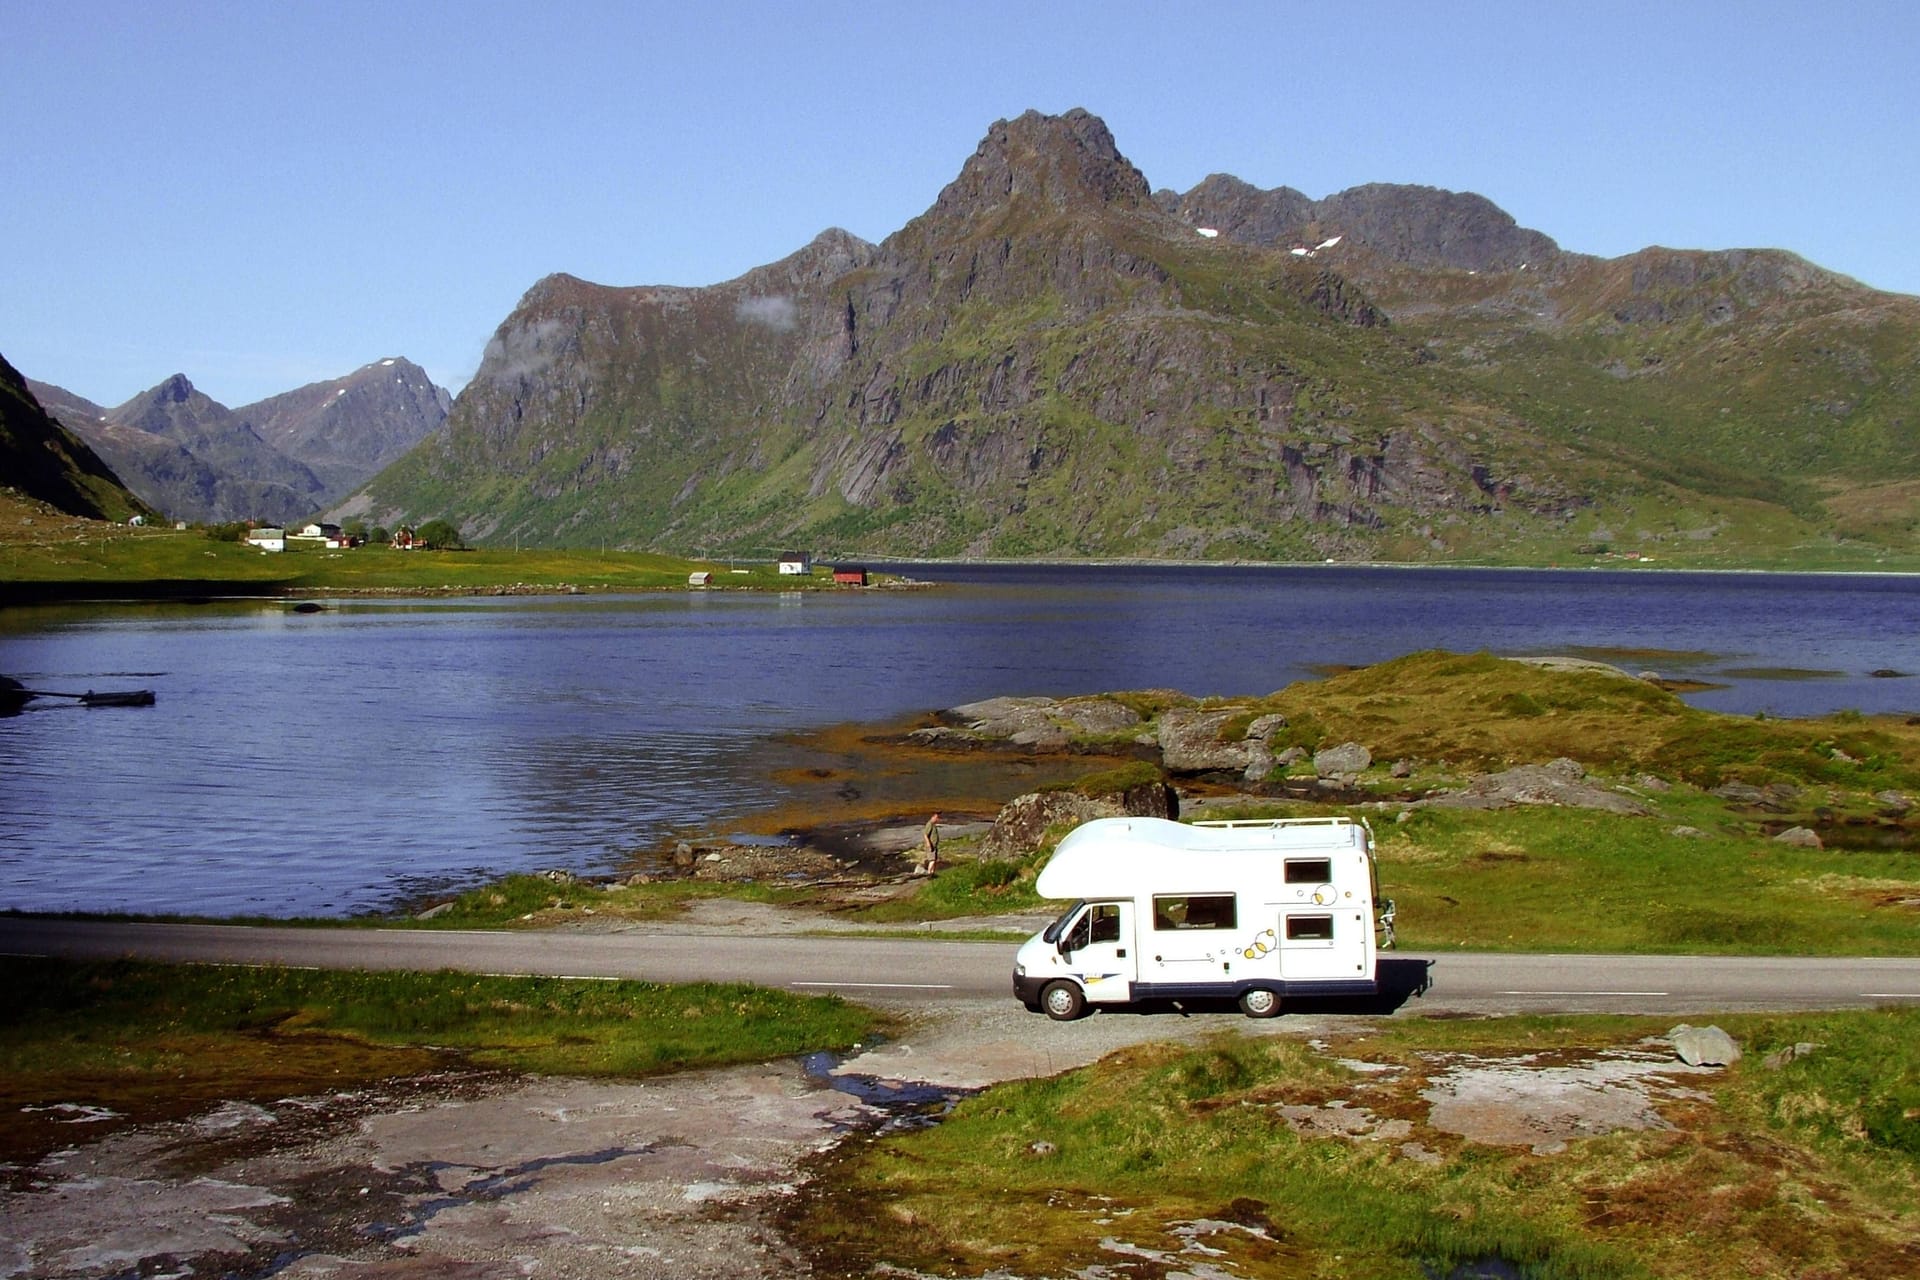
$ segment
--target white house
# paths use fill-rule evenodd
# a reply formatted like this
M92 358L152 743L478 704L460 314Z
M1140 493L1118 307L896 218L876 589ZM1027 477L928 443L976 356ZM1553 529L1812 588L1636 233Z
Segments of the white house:
M778 573L784 575L810 575L812 571L811 553L801 552L781 553L777 565Z
M284 552L286 548L286 535L284 529L277 527L260 527L250 530L245 540L248 545L252 545L269 552Z
M329 549L337 549L345 543L340 526L328 523L310 523L303 528L299 534L289 535L299 540L319 542Z

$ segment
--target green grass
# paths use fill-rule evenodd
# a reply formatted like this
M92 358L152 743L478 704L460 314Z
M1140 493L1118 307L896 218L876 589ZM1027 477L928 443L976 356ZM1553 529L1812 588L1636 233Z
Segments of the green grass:
M1399 945L1413 949L1710 954L1911 955L1920 949L1920 910L1906 903L1920 899L1920 867L1913 853L1805 850L1781 845L1729 821L1723 806L1682 799L1663 817L1624 817L1583 810L1518 807L1502 811L1420 810L1403 823L1376 823L1381 892L1397 900ZM1672 834L1682 824L1705 831L1700 837Z
M1557 1156L1469 1142L1427 1126L1426 1076L1460 1054L1568 1060L1665 1031L1671 1020L1522 1018L1466 1022L1402 1021L1369 1026L1326 1043L1223 1035L1200 1047L1143 1046L1058 1078L1005 1084L964 1102L938 1127L857 1146L824 1167L794 1221L819 1258L851 1271L879 1261L937 1274L1067 1275L1120 1260L1102 1241L1162 1252L1192 1266L1176 1227L1204 1221L1238 1225L1205 1238L1223 1272L1275 1276L1423 1277L1497 1257L1532 1277L1735 1277L1905 1273L1920 1232L1920 1161L1907 1143L1914 1084L1920 1077L1920 1011L1720 1020L1749 1046L1746 1061L1704 1083L1712 1102L1667 1102L1669 1128L1575 1139ZM1296 1134L1278 1107L1343 1101L1408 1125L1403 1140L1355 1142ZM1823 1048L1779 1070L1762 1065L1764 1053L1808 1040ZM1428 1158L1410 1158L1402 1141L1418 1142ZM1393 1070L1358 1072L1352 1062L1368 1061Z
M943 851L942 868L912 895L882 901L857 913L860 920L881 923L935 920L1046 909L1046 904L1033 893L1032 884L1043 857L1015 861L948 859Z
M450 929L493 928L520 925L547 926L574 916L597 915L626 920L672 920L691 900L720 897L770 903L791 903L802 896L801 889L745 882L712 882L677 880L609 888L593 882L569 879L556 882L534 874L514 874L464 892L444 905L445 909L424 920L412 918L385 922L407 927Z

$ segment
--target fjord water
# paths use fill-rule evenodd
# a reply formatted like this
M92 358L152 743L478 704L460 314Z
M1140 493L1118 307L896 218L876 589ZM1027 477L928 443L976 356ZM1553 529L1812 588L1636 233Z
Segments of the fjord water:
M334 916L390 908L422 893L516 870L602 871L678 832L717 833L791 797L773 777L776 735L839 723L891 719L1000 694L1071 694L1162 686L1198 695L1267 693L1336 665L1368 664L1426 648L1514 655L1574 653L1726 686L1688 696L1697 705L1736 713L1920 712L1920 678L1873 678L1873 670L1920 672L1920 581L1915 578L1322 568L925 566L904 569L933 590L764 594L729 592L418 601L329 601L324 612L298 615L284 602L51 606L0 611L0 670L43 689L154 688L155 708L93 709L39 702L0 722L0 909Z

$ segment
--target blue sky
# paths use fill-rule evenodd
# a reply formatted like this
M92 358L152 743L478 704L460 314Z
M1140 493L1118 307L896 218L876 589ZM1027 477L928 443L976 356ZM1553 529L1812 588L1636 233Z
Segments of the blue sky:
M1481 193L1569 249L1612 256L1648 245L1784 247L1877 287L1920 294L1920 6L1903 0L1809 3L992 3L379 3L0 0L0 114L9 162L0 193L0 352L25 373L111 406L177 372L234 406L400 354L455 390L471 375L489 335L538 277L558 270L612 285L714 283L791 252L831 225L877 241L929 206L996 118L1082 106L1101 116L1154 186L1186 189L1213 171L1319 196L1368 181L1421 183Z

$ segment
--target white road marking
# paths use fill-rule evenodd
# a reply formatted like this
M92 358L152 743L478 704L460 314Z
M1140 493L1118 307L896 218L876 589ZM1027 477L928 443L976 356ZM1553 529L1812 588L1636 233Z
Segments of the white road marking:
M949 983L787 983L787 986L882 986L888 990L952 990L955 984Z
M1920 999L1920 992L1887 992L1883 993L1862 993L1861 998L1874 999Z
M1506 996L1591 997L1598 996L1639 997L1665 997L1671 994L1665 991L1620 991L1598 990L1508 990L1497 993Z

